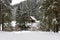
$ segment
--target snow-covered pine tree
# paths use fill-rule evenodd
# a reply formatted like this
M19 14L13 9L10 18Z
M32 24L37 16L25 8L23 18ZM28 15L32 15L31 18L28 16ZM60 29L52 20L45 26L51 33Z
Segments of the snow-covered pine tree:
M44 23L48 25L48 30L52 30L58 32L58 24L60 24L58 21L58 20L60 20L59 18L60 17L59 15L60 12L59 11L60 10L59 8L60 8L60 1L59 0L47 0L43 3L43 8L45 12L44 14L45 14L44 16L45 16L45 18L47 18L47 19L45 19L46 21L45 21L46 23ZM53 20L54 18L55 20ZM59 17L58 16L59 16ZM53 21L52 21L53 20ZM54 22L54 23L53 23Z

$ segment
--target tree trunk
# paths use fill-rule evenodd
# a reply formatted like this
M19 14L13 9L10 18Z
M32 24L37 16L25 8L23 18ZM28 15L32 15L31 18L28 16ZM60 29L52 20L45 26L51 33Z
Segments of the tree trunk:
M4 31L4 15L2 15L2 31Z
M56 25L56 32L58 32L58 25Z
M55 33L55 27L56 27L54 23L54 28L53 26L54 30L53 30Z
M56 20L58 23L57 19L57 17L59 21L58 15L58 12L56 10L55 12ZM58 24L54 25L56 26L55 29L56 27L56 32L60 31L59 30L58 28Z

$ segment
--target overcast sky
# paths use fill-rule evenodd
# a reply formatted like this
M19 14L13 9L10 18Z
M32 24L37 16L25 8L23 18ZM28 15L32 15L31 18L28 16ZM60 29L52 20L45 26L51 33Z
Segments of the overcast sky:
M12 0L11 6L12 5L14 5L23 1L25 0Z

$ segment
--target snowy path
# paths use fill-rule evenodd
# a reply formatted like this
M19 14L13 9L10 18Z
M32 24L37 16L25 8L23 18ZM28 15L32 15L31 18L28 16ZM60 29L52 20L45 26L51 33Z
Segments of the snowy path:
M36 32L0 32L0 40L60 40L60 33L47 32L38 32L34 31Z

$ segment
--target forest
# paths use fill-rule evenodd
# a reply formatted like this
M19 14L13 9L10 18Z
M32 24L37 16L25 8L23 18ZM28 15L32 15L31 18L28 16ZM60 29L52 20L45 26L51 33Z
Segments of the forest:
M26 0L19 3L15 5L10 5L12 2L12 0L0 0L0 30L3 31L23 31L21 30L30 31L51 31L56 32L60 31L60 0ZM27 26L27 24L28 24L28 25ZM32 25L33 25L33 26L32 27Z

